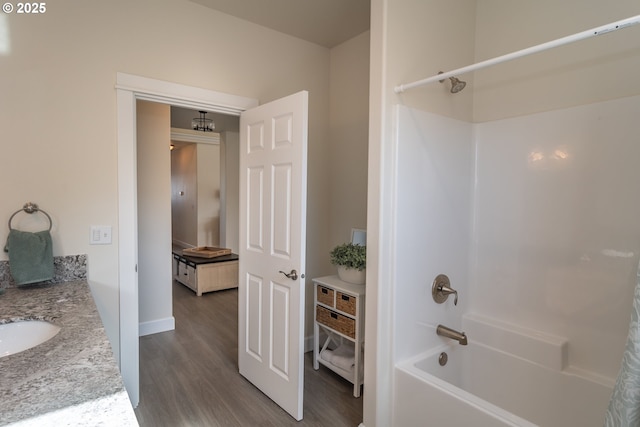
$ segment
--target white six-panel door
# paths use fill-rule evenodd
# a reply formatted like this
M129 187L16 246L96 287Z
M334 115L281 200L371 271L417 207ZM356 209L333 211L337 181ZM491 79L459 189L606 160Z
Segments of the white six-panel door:
M239 372L296 419L302 419L304 374L304 285L306 230L306 192L308 93L304 91L243 112L240 121L240 216L239 281Z

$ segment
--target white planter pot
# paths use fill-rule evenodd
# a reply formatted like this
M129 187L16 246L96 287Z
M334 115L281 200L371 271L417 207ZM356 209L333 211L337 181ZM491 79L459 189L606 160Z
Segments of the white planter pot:
M347 268L343 266L338 266L338 275L340 279L346 282L360 285L365 283L366 277L366 269L360 270L355 269Z

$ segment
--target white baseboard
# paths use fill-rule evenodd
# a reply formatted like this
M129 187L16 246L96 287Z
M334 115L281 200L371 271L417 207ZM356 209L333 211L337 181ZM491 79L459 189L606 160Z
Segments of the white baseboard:
M313 346L314 338L312 334L311 336L307 336L305 337L304 346L304 351L305 353L311 351L313 351Z
M146 322L139 323L139 336L144 336L167 331L174 330L175 328L175 319L173 316L167 318Z

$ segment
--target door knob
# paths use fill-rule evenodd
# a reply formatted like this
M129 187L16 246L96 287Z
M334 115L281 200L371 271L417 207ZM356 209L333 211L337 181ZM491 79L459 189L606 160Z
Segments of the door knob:
M287 277L288 278L293 280L297 280L298 279L298 275L296 270L294 269L289 273L287 273L283 271L279 271L279 273L281 273Z

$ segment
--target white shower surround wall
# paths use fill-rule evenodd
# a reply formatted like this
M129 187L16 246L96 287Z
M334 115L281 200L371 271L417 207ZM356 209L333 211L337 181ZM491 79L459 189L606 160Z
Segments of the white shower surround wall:
M640 252L640 193L636 190L640 177L640 145L636 139L640 132L640 96L478 124L467 123L398 105L396 112L398 169L396 215L397 256L394 296L394 359L397 364L447 342L434 333L438 323L462 329L462 314L476 312L519 327L561 337L567 340L566 366L573 372L611 384L619 368L628 327L636 266ZM430 291L432 279L439 273L448 274L461 299L456 307L451 299L440 306L431 299Z
M503 320L567 338L569 343L568 364L612 379L617 375L627 334L636 272L640 250L640 194L637 190L640 179L640 143L640 96L621 99L476 125L476 178L472 310L495 315Z
M468 275L469 245L471 237L471 224L473 165L473 124L404 107L399 105L396 112L397 154L398 169L396 199L396 273L394 291L395 313L394 329L396 361L420 353L442 342L434 333L438 322L453 328L461 327L461 314L469 307ZM437 274L446 274L459 295L458 305L454 306L452 297L440 305L434 302L431 295L431 285Z

